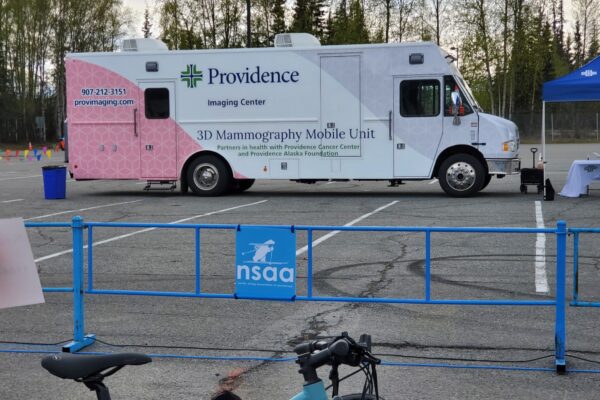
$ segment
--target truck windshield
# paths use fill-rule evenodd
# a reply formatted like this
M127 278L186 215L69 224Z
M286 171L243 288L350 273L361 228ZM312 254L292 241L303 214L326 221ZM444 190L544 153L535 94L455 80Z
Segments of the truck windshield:
M463 89L465 93L465 95L468 99L470 104L472 104L474 108L478 111L484 112L482 108L476 100L473 94L472 93L471 89L467 83L461 76L458 75L454 77L459 81L459 82Z

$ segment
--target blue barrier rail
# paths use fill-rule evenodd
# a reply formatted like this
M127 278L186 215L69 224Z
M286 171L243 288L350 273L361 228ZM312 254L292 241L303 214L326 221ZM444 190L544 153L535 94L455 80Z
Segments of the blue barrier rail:
M418 304L468 305L473 306L534 306L555 307L555 366L557 371L562 372L566 371L566 252L567 230L565 221L558 221L556 228L537 228L435 227L307 226L302 225L290 226L242 225L246 228L281 228L307 232L307 288L305 296L295 296L292 301L345 302L362 303ZM73 232L73 288L45 288L44 291L72 291L74 296L73 318L74 322L74 337L72 342L63 347L63 351L75 352L93 343L96 335L84 333L84 295L129 295L232 299L238 298L235 294L203 292L201 284L200 239L202 230L214 229L223 230L239 230L241 225L225 224L185 224L84 222L81 217L74 217L71 224L27 223L26 227L70 227ZM557 247L556 268L556 291L554 300L502 300L494 299L486 300L464 299L433 299L431 295L431 237L432 233L486 233L509 234L532 234L543 233L555 235ZM423 298L378 298L313 296L313 235L314 231L384 232L419 232L425 235L425 286ZM193 292L179 292L95 289L93 284L94 266L93 261L94 231L98 228L143 228L148 230L161 229L186 229L195 231L195 288ZM87 289L83 285L84 267L84 251L86 247L88 252L88 274ZM87 246L84 243L84 229L88 229ZM256 300L266 300L257 296Z
M573 281L572 300L570 304L573 306L584 307L600 307L600 302L579 301L579 253L580 233L587 233L596 234L600 233L600 229L596 228L569 228L568 233L573 235Z

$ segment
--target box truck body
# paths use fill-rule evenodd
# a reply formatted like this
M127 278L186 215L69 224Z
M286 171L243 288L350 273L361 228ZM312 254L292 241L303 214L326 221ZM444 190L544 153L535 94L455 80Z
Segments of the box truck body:
M256 179L285 179L308 183L320 180L417 180L438 177L446 193L457 196L471 195L485 187L492 175L502 176L519 172L518 130L512 122L483 113L447 53L432 43L289 47L186 51L168 51L161 42L135 39L138 51L71 54L67 56L67 112L69 128L69 168L75 179L135 179L165 183L180 183L183 192L190 188L198 194L217 195L230 190L245 190Z

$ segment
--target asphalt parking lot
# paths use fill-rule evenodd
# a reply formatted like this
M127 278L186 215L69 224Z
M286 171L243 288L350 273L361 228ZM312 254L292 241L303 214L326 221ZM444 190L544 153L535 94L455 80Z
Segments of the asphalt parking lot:
M85 332L95 333L100 341L85 350L102 352L133 351L165 355L208 356L290 357L293 344L307 338L336 335L343 331L372 334L377 352L386 362L464 366L510 366L514 369L482 369L421 366L380 366L380 393L387 399L589 399L599 397L600 373L580 372L560 376L548 371L517 370L513 368L553 368L554 308L281 302L157 297L87 295ZM448 198L435 181L408 182L398 187L387 187L387 182L324 182L309 186L286 181L259 181L247 193L216 198L201 198L176 192L144 192L139 181L68 181L66 200L44 200L40 166L57 162L0 161L0 218L20 217L31 222L67 222L77 214L87 221L286 225L427 226L554 227L559 219L574 227L599 227L600 190L591 190L589 196L574 199L559 197L547 203L532 190L526 195L519 193L519 176L496 179L477 197L463 199ZM545 239L545 270L535 269L539 254L536 235L443 233L432 235L432 298L445 299L551 299L554 293L556 247L553 236ZM424 241L422 233L386 232L340 233L326 238L314 248L314 290L316 295L415 298L424 296ZM115 399L210 399L228 375L242 373L235 381L236 393L244 399L287 399L302 390L302 379L294 362L235 361L158 357L149 365L127 368L106 380ZM56 379L39 366L44 351L58 351L60 345L47 345L72 338L72 302L70 294L45 293L45 304L0 310L0 399L95 399L82 384ZM112 289L190 291L194 288L194 232L161 229L141 232L139 228L103 228L94 231L94 241L105 242L94 247L95 288ZM72 264L70 231L58 228L29 228L28 232L43 287L70 286ZM221 293L234 292L235 231L213 230L201 232L202 291ZM600 370L600 365L581 358L600 362L600 309L568 307L568 369ZM600 301L600 236L584 235L580 247L580 297L588 301ZM550 145L548 151L548 173L557 192L562 188L571 162L600 149L600 145ZM306 293L306 253L298 255L298 293ZM362 381L354 379L341 387L345 393L360 391ZM567 296L571 298L572 264L569 256L567 267ZM531 156L526 146L520 151L524 166L529 167ZM297 233L297 249L306 245L306 233ZM315 232L315 241L328 232ZM541 271L549 290L544 292ZM572 242L569 238L568 255L572 255Z

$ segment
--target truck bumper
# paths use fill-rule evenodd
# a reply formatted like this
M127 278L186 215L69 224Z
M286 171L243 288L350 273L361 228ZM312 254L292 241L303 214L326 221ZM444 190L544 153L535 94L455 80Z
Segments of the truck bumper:
M489 174L496 175L507 175L518 174L520 170L520 159L516 158L512 159L486 159Z

